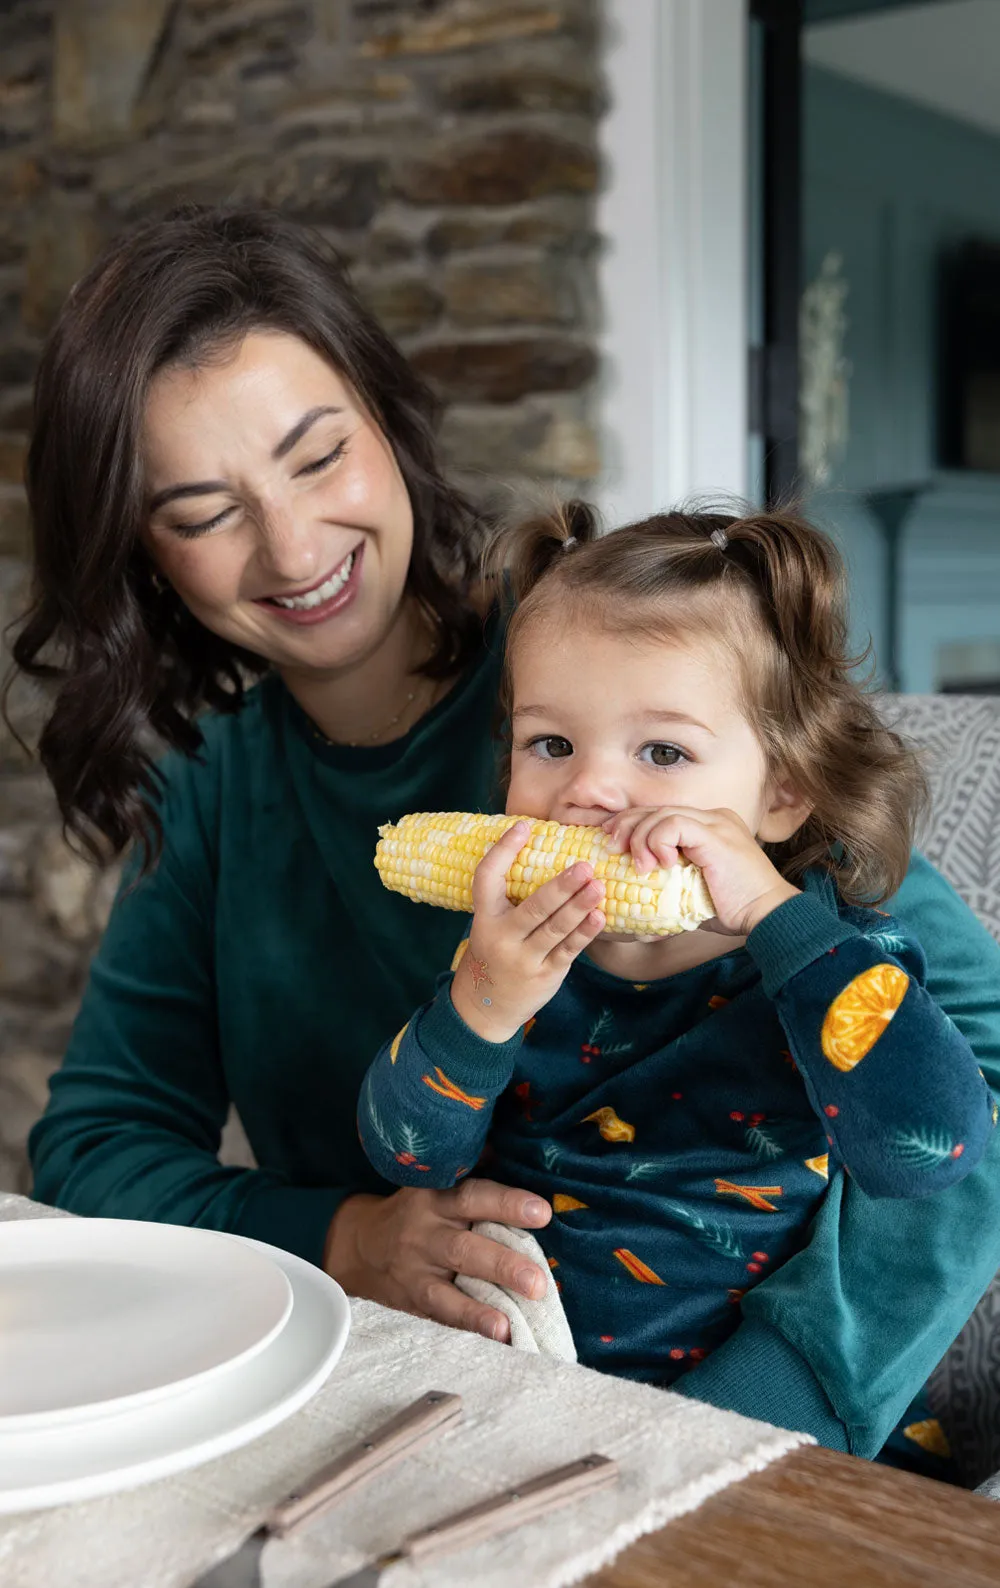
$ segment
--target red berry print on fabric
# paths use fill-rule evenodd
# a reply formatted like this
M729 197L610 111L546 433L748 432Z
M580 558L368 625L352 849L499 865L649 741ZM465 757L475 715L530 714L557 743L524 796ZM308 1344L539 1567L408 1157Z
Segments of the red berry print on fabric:
M835 1105L828 1105L823 1109L827 1117L834 1118L839 1115L839 1108Z
M669 1352L669 1357L673 1360L683 1360L686 1354L684 1350L680 1348L672 1348Z
M594 1022L588 1035L588 1040L582 1044L580 1051L580 1062L587 1064L600 1057L615 1057L631 1051L632 1044L628 1042L608 1043L607 1039L612 1033L613 1020L610 1010L604 1010Z

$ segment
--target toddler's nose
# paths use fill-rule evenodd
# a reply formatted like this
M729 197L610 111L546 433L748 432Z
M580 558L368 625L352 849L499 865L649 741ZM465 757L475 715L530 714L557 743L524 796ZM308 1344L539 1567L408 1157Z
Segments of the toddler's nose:
M617 779L610 772L599 767L585 767L576 769L572 777L561 791L559 814L553 813L556 819L567 825L599 825L625 807L627 802Z

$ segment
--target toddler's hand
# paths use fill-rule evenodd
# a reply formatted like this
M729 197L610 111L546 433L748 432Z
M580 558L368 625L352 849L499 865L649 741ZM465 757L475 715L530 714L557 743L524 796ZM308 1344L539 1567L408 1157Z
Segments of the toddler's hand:
M473 883L474 918L469 945L455 973L451 993L454 1007L469 1027L488 1040L503 1043L554 996L575 958L604 929L605 915L595 906L604 895L590 865L579 862L543 885L527 899L513 906L506 897L506 876L528 836L527 823L518 823L496 842L478 866Z
M704 927L723 934L744 937L780 904L800 891L781 876L741 818L732 811L665 807L626 809L602 824L622 852L630 851L637 869L644 873L657 866L668 868L686 860L701 868L716 908L716 916Z

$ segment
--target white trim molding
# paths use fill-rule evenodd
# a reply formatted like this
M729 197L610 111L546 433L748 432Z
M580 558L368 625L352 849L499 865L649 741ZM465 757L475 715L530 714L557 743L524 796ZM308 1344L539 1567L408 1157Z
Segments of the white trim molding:
M747 5L744 0L606 0L607 36L605 71L611 107L602 127L605 185L598 206L598 226L604 245L599 280L603 311L600 417L603 468L598 497L610 523L625 522L695 495L747 495L748 483Z

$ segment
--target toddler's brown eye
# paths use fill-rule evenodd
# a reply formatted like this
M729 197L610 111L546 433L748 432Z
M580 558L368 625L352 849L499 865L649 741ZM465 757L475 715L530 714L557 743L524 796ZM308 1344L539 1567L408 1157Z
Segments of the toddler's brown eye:
M679 763L683 758L683 753L675 746L662 743L657 743L645 747L649 752L649 758L652 764L661 767L671 767Z
M541 741L546 756L553 759L566 757L572 753L572 745L567 739L557 736L550 736Z

